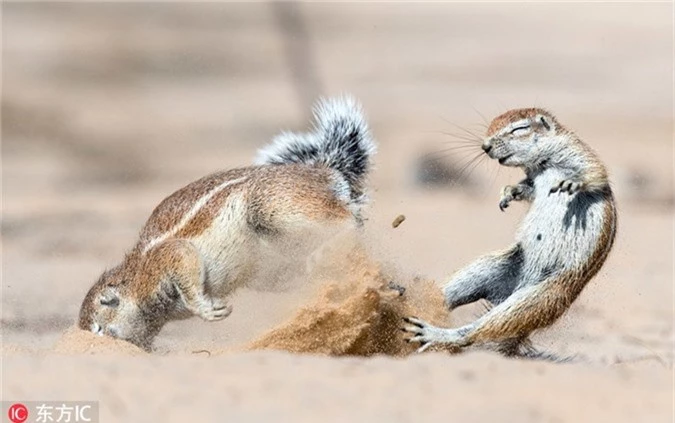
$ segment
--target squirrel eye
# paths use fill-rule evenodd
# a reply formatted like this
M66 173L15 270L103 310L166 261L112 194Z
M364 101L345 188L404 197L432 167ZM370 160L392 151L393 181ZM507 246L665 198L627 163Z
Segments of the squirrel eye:
M110 299L101 299L100 301L101 305L103 305L112 307L116 307L119 305L119 301L117 298L114 298Z
M100 304L105 306L114 307L112 308L119 306L119 298L115 295L111 295L107 293L107 294L102 295L100 298Z
M530 125L523 125L525 126L520 126L512 129L510 132L510 134L515 134L515 132L522 130L526 130L530 128Z

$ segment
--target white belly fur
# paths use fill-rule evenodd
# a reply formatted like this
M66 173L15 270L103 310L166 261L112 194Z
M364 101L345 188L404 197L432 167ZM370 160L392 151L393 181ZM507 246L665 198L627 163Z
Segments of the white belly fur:
M535 197L517 235L517 240L523 246L524 256L524 273L532 278L540 278L543 269L555 269L556 273L567 270L577 269L586 262L596 248L602 226L604 202L594 201L592 195L581 193L572 195L560 192L550 193L550 189L559 181L565 178L560 171L549 170L535 178Z

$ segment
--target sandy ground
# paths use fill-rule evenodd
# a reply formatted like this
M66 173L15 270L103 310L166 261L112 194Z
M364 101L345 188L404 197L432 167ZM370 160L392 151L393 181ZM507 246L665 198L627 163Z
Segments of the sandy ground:
M305 4L283 7L266 4L3 4L2 187L2 400L99 400L102 421L339 421L670 422L673 418L673 279L672 6L668 4ZM283 291L252 287L239 291L233 301L235 312L225 321L207 324L196 319L171 324L159 335L154 353L71 329L84 293L102 271L120 259L154 206L171 191L214 170L247 165L258 148L281 129L303 129L315 95L350 92L362 100L380 147L372 180L372 200L363 236L370 262L336 288L348 293L327 312L322 297L337 281L307 279L309 286ZM517 171L482 162L458 182L419 185L419 157L454 145L466 129L480 134L483 121L513 106L546 106L599 152L609 166L619 205L620 225L615 249L603 269L559 323L534 337L541 348L578 359L569 365L513 360L482 352L451 355L441 352L402 357L401 349L363 358L375 350L346 347L324 352L349 356L249 350L283 340L286 349L302 350L283 332L304 313L354 320L360 311L375 319L354 332L350 322L341 333L349 346L380 327L383 310L435 312L438 305L433 293L416 294L414 282L443 281L460 266L479 254L508 245L525 208L517 204L500 214L497 205L499 187L520 177ZM374 285L381 273L409 286L412 302L403 304ZM455 326L476 317L480 306L466 306L444 320ZM470 156L445 154L442 162L459 170ZM407 217L398 229L391 229L391 220L401 213Z

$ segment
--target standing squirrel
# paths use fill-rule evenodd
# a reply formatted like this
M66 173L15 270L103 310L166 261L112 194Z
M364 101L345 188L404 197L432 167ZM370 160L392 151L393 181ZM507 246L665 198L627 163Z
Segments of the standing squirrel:
M457 348L478 344L490 345L506 355L541 356L532 348L528 337L534 330L550 326L567 310L589 281L600 270L612 247L615 238L617 219L615 203L605 167L596 154L575 134L561 125L551 113L537 108L511 110L495 118L489 126L482 147L486 154L503 166L520 167L525 171L526 178L517 184L503 187L499 206L502 211L513 201L528 201L530 207L516 235L515 243L507 249L481 257L456 273L443 289L447 305L451 309L483 299L494 305L486 314L470 324L454 329L435 327L413 316L404 319L409 325L402 329L412 334L409 342L421 343L420 352L434 345Z
M376 148L360 106L350 97L320 100L314 110L314 129L307 133L282 133L269 145L259 151L254 166L215 173L185 186L162 201L154 210L140 233L139 241L117 266L104 272L87 293L80 310L78 325L82 329L123 339L149 350L153 341L166 322L196 315L209 322L226 318L233 310L225 301L233 291L251 279L261 258L259 252L263 246L270 245L285 249L314 230L326 237L329 228L360 227L361 209L366 199L365 184Z

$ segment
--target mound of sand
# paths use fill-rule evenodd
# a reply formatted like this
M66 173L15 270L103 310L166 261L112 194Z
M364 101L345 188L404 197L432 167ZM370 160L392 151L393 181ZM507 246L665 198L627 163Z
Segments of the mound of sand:
M403 333L399 330L404 316L415 315L434 323L444 325L449 324L449 313L445 307L440 289L431 281L417 279L411 282L393 281L384 275L379 265L370 259L362 250L357 249L347 254L347 260L338 260L350 264L340 270L340 275L332 280L320 281L322 290L312 304L302 307L294 317L249 344L246 349L250 350L267 349L282 350L297 353L314 353L332 355L347 355L368 356L376 354L403 356L415 352L415 346L404 341Z
M74 326L67 330L56 343L53 348L53 352L64 354L104 354L127 355L137 356L147 354L144 350L128 342L105 336L98 336L91 332L82 330Z

